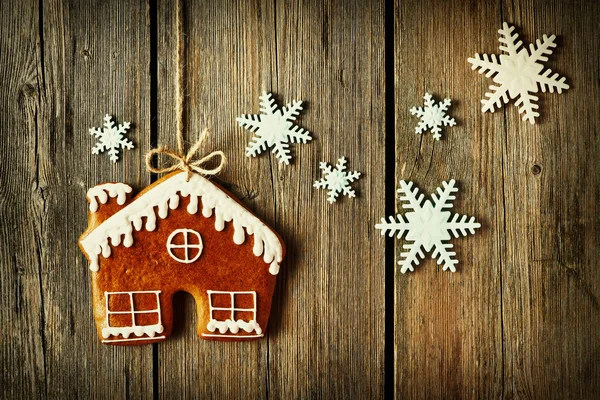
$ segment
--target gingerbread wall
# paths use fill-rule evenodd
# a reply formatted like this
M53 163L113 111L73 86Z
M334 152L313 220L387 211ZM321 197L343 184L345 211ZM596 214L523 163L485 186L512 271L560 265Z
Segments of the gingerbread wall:
M206 329L210 319L207 291L256 291L256 320L264 332L267 326L276 276L269 273L269 265L264 262L262 257L255 256L252 251L254 235L247 235L243 244L238 245L233 242L233 226L230 221L222 232L215 230L215 216L206 218L199 213L192 215L187 212L188 198L182 198L178 208L170 211L167 219L158 219L156 229L151 232L144 229L133 233L134 238L133 245L128 248L122 245L112 247L112 254L109 258L100 257L100 270L92 273L93 292L95 307L95 315L99 336L105 324L105 292L154 291L160 289L161 317L164 328L163 336L170 337L173 323L172 297L178 291L189 292L195 299L198 311L197 322L198 334L219 334ZM200 257L190 264L178 262L170 256L167 250L167 241L171 233L178 229L192 229L200 234L203 247ZM151 294L134 296L135 310L148 310L156 308L156 298ZM114 295L109 306L111 311L128 309L127 296ZM131 324L131 315L111 315L111 325ZM236 307L251 308L251 298L243 296L236 296ZM136 318L137 324L152 323L150 314L137 314ZM214 306L226 307L224 296L213 295ZM216 311L212 318L226 319L225 311ZM234 317L249 320L249 313L238 312ZM177 235L173 244L183 244L181 235ZM245 331L241 330L235 336L250 336ZM184 257L177 248L172 250L176 256ZM115 200L111 198L105 206L110 206ZM214 335L205 339L219 339ZM195 250L190 249L191 259ZM187 236L193 240L193 235Z

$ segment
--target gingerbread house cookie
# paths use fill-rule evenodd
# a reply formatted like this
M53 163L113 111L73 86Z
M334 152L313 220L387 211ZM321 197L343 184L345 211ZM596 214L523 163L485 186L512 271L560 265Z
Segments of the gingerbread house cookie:
M179 171L165 176L133 197L131 187L122 183L109 183L97 186L88 191L89 211L89 226L79 240L80 247L90 261L94 314L99 337L103 343L121 345L144 344L162 341L170 336L173 323L172 297L178 291L189 292L195 299L197 310L197 331L201 338L215 340L246 340L263 337L269 317L276 278L285 250L281 238L222 188L198 174L192 174L188 182L186 173Z

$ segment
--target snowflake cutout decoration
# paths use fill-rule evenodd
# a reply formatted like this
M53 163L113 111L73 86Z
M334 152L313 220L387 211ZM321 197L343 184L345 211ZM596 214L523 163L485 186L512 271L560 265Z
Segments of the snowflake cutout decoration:
M291 157L288 143L305 143L312 139L309 132L293 124L302 109L302 101L293 101L281 109L278 108L273 98L271 93L264 92L260 97L260 115L243 115L235 119L240 126L256 133L246 150L246 157L255 157L267 149L267 147L273 147L272 151L280 161L288 166L292 157Z
M325 162L320 162L320 168L324 174L324 178L314 182L313 187L321 189L328 189L328 196L327 201L331 204L335 203L340 193L351 198L355 198L355 191L350 187L350 183L359 178L361 172L351 171L346 171L346 160L344 156L338 159L336 167L334 168Z
M443 264L443 270L456 271L455 265L459 262L455 257L456 253L452 251L453 243L443 243L451 239L450 231L457 239L461 234L466 237L467 231L474 235L474 229L481 227L472 216L468 221L466 215L455 214L451 217L451 211L444 211L453 207L452 200L456 200L454 194L457 190L454 178L448 183L444 181L441 187L437 188L437 194L431 195L433 202L428 200L423 203L424 194L420 194L418 189L413 187L413 183L401 181L398 191L401 200L405 202L403 208L413 210L406 213L404 217L398 213L396 221L391 215L388 222L383 217L380 224L376 224L376 228L381 230L382 235L388 233L391 238L396 233L399 240L406 231L406 240L414 242L402 246L406 250L400 254L404 259L398 262L401 267L401 272L414 271L413 265L419 265L419 258L424 258L423 251L430 252L433 259L437 259L438 264Z
M501 54L498 61L494 53L489 58L487 54L475 54L475 58L469 58L468 62L472 64L472 70L479 68L479 74L485 73L488 78L494 75L493 80L496 84L490 86L490 91L484 95L488 98L481 101L483 105L482 112L493 112L502 105L501 100L506 104L511 99L519 98L515 103L523 117L523 121L528 120L531 124L535 124L535 119L540 114L536 111L539 107L536 103L539 97L532 95L540 89L545 93L547 88L552 94L555 89L561 94L563 89L568 89L569 85L565 83L566 78L562 77L548 69L542 72L545 66L541 63L549 60L545 55L551 55L555 46L554 40L556 36L543 35L543 41L537 40L536 45L530 44L529 53L525 47L521 48L522 41L517 41L518 34L512 34L515 28L504 22L503 28L498 31L501 36L499 40L502 44L498 47L506 54Z
M132 149L134 146L131 141L123 136L130 127L130 122L125 122L116 126L112 120L112 117L107 113L104 118L104 128L90 128L89 133L99 140L92 149L92 154L96 155L107 150L110 156L110 160L116 163L118 159L118 151L119 147L123 148Z
M455 126L456 124L455 120L449 117L446 113L451 103L451 99L446 99L442 102L435 104L431 94L427 93L424 96L424 103L425 107L414 107L410 109L410 113L421 118L419 123L415 130L416 134L421 134L429 129L430 129L433 134L433 138L438 141L441 137L441 126Z

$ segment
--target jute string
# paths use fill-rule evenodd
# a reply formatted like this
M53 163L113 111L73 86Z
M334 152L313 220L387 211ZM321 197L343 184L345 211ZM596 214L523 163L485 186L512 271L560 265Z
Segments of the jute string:
M182 27L182 13L181 0L176 1L176 9L177 26L176 31L177 51L175 55L174 62L176 66L175 75L176 82L175 89L176 105L175 109L176 117L177 141L177 151L170 150L165 146L161 146L155 149L151 149L146 155L146 165L148 170L155 173L160 173L171 172L180 169L187 172L186 180L189 181L193 172L199 173L203 175L214 175L219 173L224 167L226 163L226 159L225 154L221 151L214 151L196 161L195 158L208 133L207 129L204 130L196 142L186 154L184 150L183 125L183 113L184 97L182 93L184 84L183 79L183 41L181 37ZM152 164L152 157L160 154L168 156L177 161L174 165L161 168L155 168ZM220 157L220 162L218 166L212 169L206 169L201 166L215 157Z

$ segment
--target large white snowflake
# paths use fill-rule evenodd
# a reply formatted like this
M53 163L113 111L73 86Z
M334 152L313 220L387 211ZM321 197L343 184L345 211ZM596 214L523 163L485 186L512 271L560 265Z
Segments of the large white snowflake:
M391 238L396 233L399 240L406 231L406 240L414 242L402 246L406 251L401 253L402 260L397 263L401 266L401 272L414 271L413 265L419 265L419 258L424 258L423 250L431 253L432 258L437 259L438 264L443 264L443 270L456 271L455 265L459 262L453 257L457 254L451 251L453 244L443 242L451 239L450 232L457 238L461 235L466 236L468 232L475 234L474 229L480 227L473 216L468 220L466 215L455 214L451 216L451 211L443 211L453 207L452 201L456 199L453 194L459 190L455 186L455 180L453 179L448 183L444 181L442 187L437 188L437 194L432 194L432 203L429 199L423 203L424 194L420 194L417 188L412 189L414 183L401 181L398 191L401 200L405 202L403 208L413 210L403 215L397 214L397 220L390 216L387 222L384 217L375 227L382 230L381 235L388 233Z
M539 114L536 110L540 107L535 103L539 98L531 93L538 93L538 85L542 92L546 92L546 87L552 94L556 88L558 93L570 87L565 82L565 77L560 78L558 73L553 74L549 68L542 72L545 66L541 63L549 60L545 55L552 55L552 48L556 47L555 40L555 35L549 36L543 34L543 41L537 40L535 45L530 43L530 54L525 47L520 49L522 41L517 41L518 34L512 34L515 28L505 22L502 29L498 31L502 36L498 39L502 44L498 47L506 54L501 54L498 61L495 54L491 54L491 58L486 54L480 55L476 53L475 58L469 58L468 62L472 64L472 70L479 68L479 74L485 73L488 78L494 75L493 80L496 84L489 87L491 91L484 95L489 98L480 101L483 103L482 112L493 111L501 106L501 100L508 104L509 98L514 99L519 96L515 103L519 107L519 112L524 114L522 119L534 124Z
M442 102L435 104L431 94L427 93L424 96L424 103L425 107L414 107L410 109L411 115L416 115L421 118L418 125L415 129L416 133L421 134L429 129L430 129L433 134L433 138L437 140L441 139L441 126L453 126L457 124L454 119L449 117L446 113L451 103L451 99L446 99Z
M110 156L110 160L116 163L118 159L118 151L119 147L123 148L132 149L134 146L131 141L123 136L130 127L130 122L125 122L116 126L112 120L112 117L107 113L104 118L104 128L90 128L89 131L91 135L95 136L98 140L92 150L92 154L98 154L107 150Z
M291 158L288 142L305 143L312 139L309 132L293 124L302 109L302 101L293 101L281 109L278 108L270 93L263 92L260 98L260 115L246 115L236 118L239 125L256 133L246 150L246 156L250 156L254 157L261 153L269 147L273 147L272 152L279 158L281 163L289 165Z
M327 200L331 204L335 202L340 193L351 198L355 197L355 191L350 187L350 183L359 178L361 172L351 171L346 171L346 160L344 156L338 159L336 167L334 168L325 162L320 162L320 168L324 174L324 178L321 179L314 182L313 186L316 188L323 188L328 189L328 196Z

